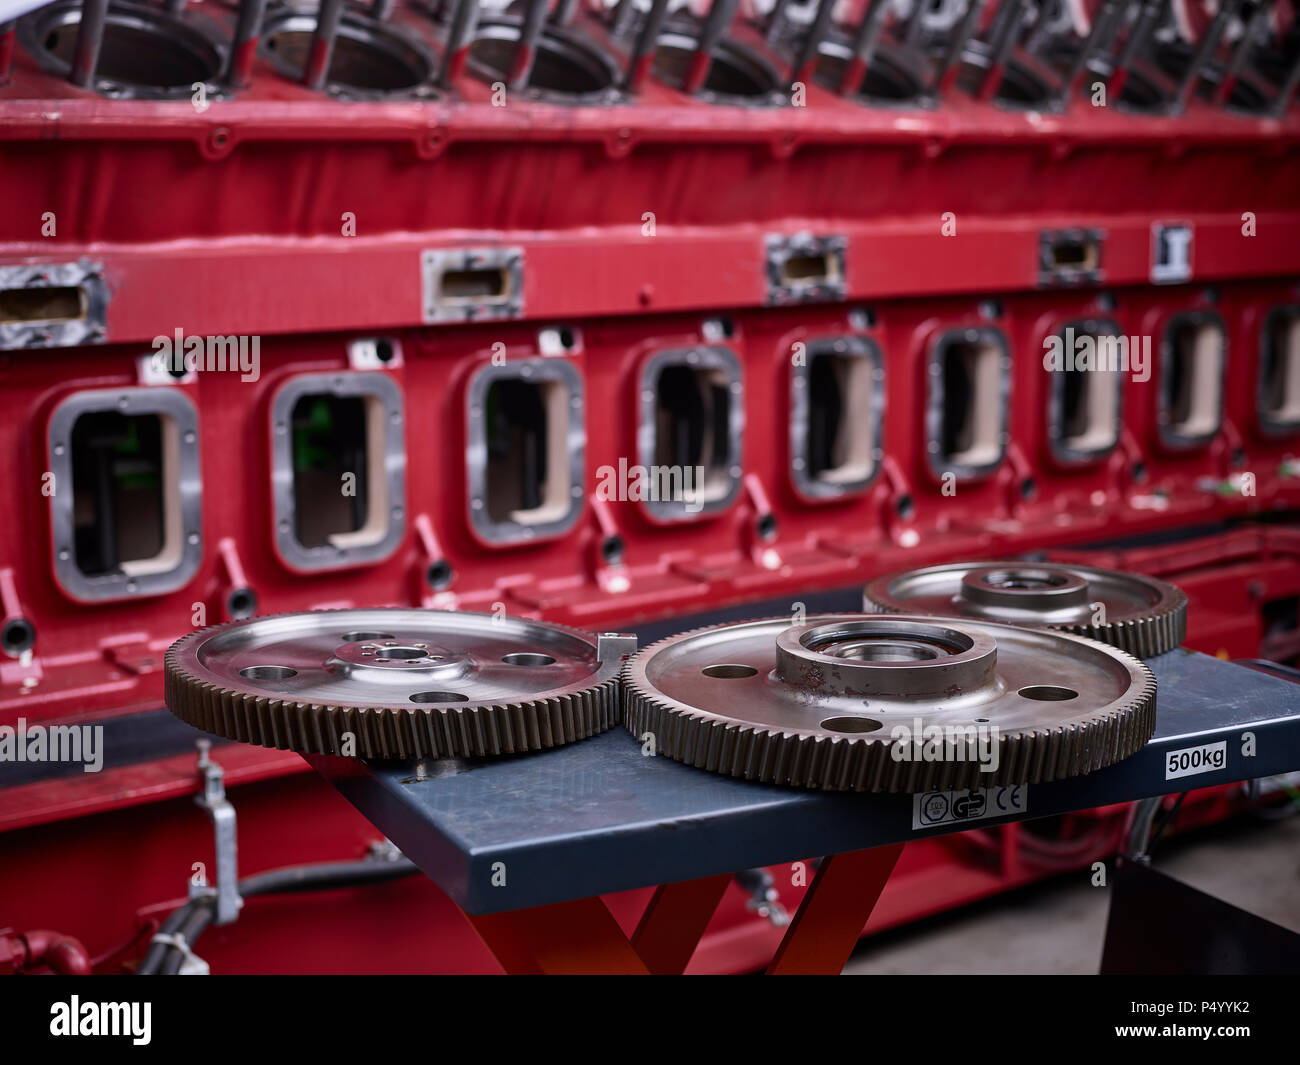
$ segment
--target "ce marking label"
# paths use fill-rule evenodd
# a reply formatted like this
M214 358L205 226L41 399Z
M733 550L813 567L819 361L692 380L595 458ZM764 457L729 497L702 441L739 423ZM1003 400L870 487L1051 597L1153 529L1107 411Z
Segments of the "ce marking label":
M1028 787L1022 785L952 791L934 791L913 795L913 830L935 827L944 824L975 821L1026 813L1028 808Z

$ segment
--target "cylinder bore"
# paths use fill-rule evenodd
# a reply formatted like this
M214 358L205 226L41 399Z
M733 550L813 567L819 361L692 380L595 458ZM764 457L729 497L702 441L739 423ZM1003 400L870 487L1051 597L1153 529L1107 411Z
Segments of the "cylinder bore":
M557 102L580 102L615 94L619 73L613 61L605 52L578 36L549 25L537 38L535 57L524 90L527 94ZM521 23L513 19L490 19L481 22L469 54L468 69L473 75L489 84L508 81L520 37Z
M722 38L713 49L709 71L699 95L714 102L732 102L752 104L768 104L783 102L777 72L755 52L736 42ZM672 87L681 88L697 48L696 37L683 31L667 31L659 37L652 68L655 78Z
M160 98L191 95L193 84L214 82L224 67L225 48L193 21L170 16L160 9L117 2L108 9L96 67L95 90L109 96L131 98ZM80 3L57 3L41 10L23 21L20 30L24 46L43 68L64 76L69 75L81 17Z
M1035 61L1030 57L1022 61L1013 54L1007 57L1001 71L996 90L991 98L994 103L1007 109L1049 110L1058 106L1059 82L1053 69L1048 64L1026 65ZM978 93L992 70L995 60L986 42L976 40L969 43L962 55L962 69L959 76L959 86L973 94Z
M339 24L326 81L327 91L343 96L426 95L433 91L427 84L434 70L434 59L422 44L393 26L373 21L352 13L345 13ZM261 51L283 76L297 80L301 78L311 49L317 19L312 13L296 12L269 20L262 39Z
M859 101L874 106L920 106L926 101L926 87L922 72L918 64L910 62L908 57L887 46L876 48L855 95ZM837 39L828 39L822 42L813 77L817 83L832 91L838 91L852 57L852 50L848 42Z
M1257 114L1267 112L1273 101L1270 95L1253 76L1236 76L1233 80L1226 102L1227 107L1233 111ZM1181 40L1160 43L1153 55L1155 67L1176 83L1181 83L1194 58L1192 46ZM1224 74L1224 63L1213 61L1205 64L1197 77L1196 90L1198 97L1211 101L1218 94ZM1257 52L1257 58L1262 59L1266 53Z
M1008 107L1030 109L1042 109L1048 107L1054 100L1053 86L1032 71L1013 61L1008 63L1002 80L994 97L996 102Z

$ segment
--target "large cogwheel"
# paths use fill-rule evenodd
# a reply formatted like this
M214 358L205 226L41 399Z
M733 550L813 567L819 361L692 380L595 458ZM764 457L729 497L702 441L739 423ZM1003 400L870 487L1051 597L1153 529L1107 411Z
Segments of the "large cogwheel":
M1008 561L950 563L882 576L866 585L863 608L867 611L957 617L1050 628L1087 636L1146 659L1179 647L1186 632L1187 596L1174 585L1152 577L1073 564Z
M1094 771L1132 755L1149 740L1155 728L1156 682L1150 668L1121 650L1071 634L977 621L886 615L831 615L793 625L788 617L716 626L674 636L644 648L628 663L624 678L626 727L644 743L652 738L655 752L697 767L754 781L843 791L912 792L1046 782Z
M372 758L463 757L511 754L563 745L606 730L619 720L619 676L624 657L636 648L633 637L589 634L553 624L493 615L413 609L360 609L277 615L220 625L186 635L168 650L165 662L165 701L173 713L193 726L233 740L304 753L348 754Z

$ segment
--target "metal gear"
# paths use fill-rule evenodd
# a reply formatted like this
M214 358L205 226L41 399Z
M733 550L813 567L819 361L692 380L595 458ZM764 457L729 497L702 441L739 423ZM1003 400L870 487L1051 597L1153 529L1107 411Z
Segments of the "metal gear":
M396 608L327 611L269 616L211 627L185 636L170 647L165 658L165 701L173 713L191 725L223 737L303 753L347 754L372 758L461 757L503 755L559 746L604 731L619 720L619 677L624 657L635 650L635 637L612 634L596 636L553 624L484 614ZM345 732L354 736L354 745L344 747Z
M866 585L863 608L868 611L968 618L1047 628L1084 635L1146 659L1174 649L1182 643L1186 630L1187 596L1173 584L1147 576L1073 564L1008 561L952 563L885 575Z
M977 621L890 615L827 615L793 625L788 617L709 627L674 636L644 648L628 662L624 676L625 726L644 743L652 736L656 752L697 767L754 781L842 791L910 792L1046 782L1094 771L1136 753L1155 730L1156 679L1147 666L1120 650L1071 634ZM981 756L955 744L959 736L972 738ZM940 748L914 746L942 734Z

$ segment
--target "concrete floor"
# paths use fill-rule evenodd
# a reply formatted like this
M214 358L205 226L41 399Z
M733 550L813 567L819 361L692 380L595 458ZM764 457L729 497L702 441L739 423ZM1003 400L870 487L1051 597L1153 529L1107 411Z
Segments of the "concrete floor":
M970 974L1092 974L1098 971L1108 914L1108 890L1090 886L1090 871L1082 870L865 941L855 952L844 971L845 975ZM1278 823L1264 823L1248 818L1160 842L1153 854L1153 867L1190 885L1300 933L1300 816Z

